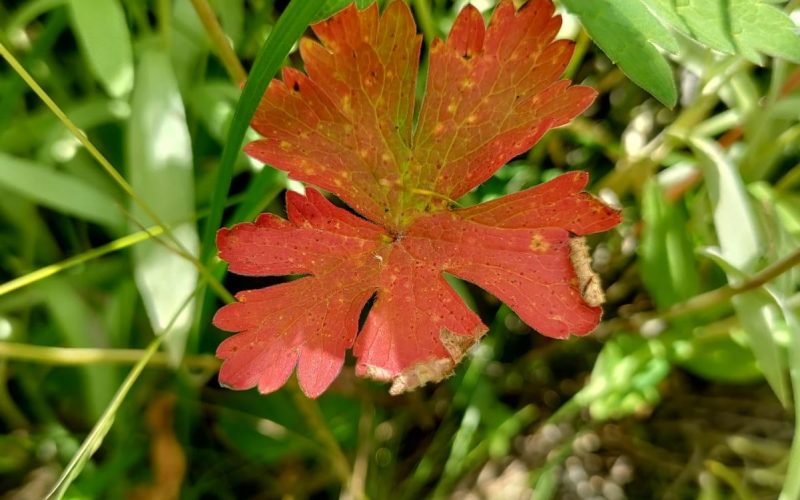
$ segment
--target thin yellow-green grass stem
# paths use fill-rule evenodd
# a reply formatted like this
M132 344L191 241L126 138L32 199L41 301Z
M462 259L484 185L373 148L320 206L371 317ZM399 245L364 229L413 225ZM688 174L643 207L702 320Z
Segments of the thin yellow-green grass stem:
M198 290L199 285L186 299L167 325L163 334L153 339L144 351L119 388L101 416L61 474L46 497L49 500L57 500L62 498L70 485L83 469L86 463L97 450L113 424L115 416L130 390L146 366L156 354L160 345L173 328L175 323L183 311L191 302Z
M14 70L37 95L45 104L81 143L107 173L125 193L141 205L143 209L149 212L149 208L138 196L130 185L90 141L84 132L77 127L36 81L2 43L0 43L0 54ZM148 213L152 218L155 214Z
M172 15L172 4L171 0L158 0L156 3L156 9L158 24L159 34L163 41L165 47L169 49L171 45L172 41L171 35L172 25L171 19Z
M115 182L146 214L154 223L165 228L164 233L177 247L182 249L184 253L182 256L192 262L201 274L208 280L211 287L223 300L230 302L234 299L225 289L216 277L211 274L199 260L188 251L174 236L169 228L152 208L134 191L132 187L93 144L86 135L60 108L4 45L0 42L0 54L14 70L79 141L95 159L103 169Z
M0 296L30 285L66 270L119 250L127 248L162 234L164 230L164 226L153 226L134 233L129 234L103 245L66 259L60 262L48 265L4 283L0 284ZM226 206L236 204L241 200L241 196L230 197ZM199 214L199 218L206 217L209 210L205 210Z
M78 366L92 364L136 364L147 354L147 350L137 349L72 348L42 346L11 342L0 342L0 358L10 360L60 366ZM187 355L182 359L181 364L189 368L216 371L220 365L220 361L210 355ZM172 367L171 362L167 354L162 352L157 352L151 356L149 364L153 366L164 367Z
M582 29L579 33L575 43L573 54L571 59L563 75L563 78L568 79L573 79L573 78L583 62L584 57L590 45L591 41L586 31Z
M141 242L148 240L154 235L159 235L163 233L163 226L156 226L146 231L142 231L124 236L107 244L97 247L75 256L54 264L48 265L0 285L0 296L42 280L63 271L121 249L127 248Z
M292 397L297 408L303 416L312 432L316 435L317 440L325 451L323 455L328 461L334 473L346 490L350 490L351 467L338 442L330 429L315 400L308 398L301 390L295 380L290 380L286 386Z
M220 25L214 12L207 0L191 0L192 4L206 31L215 49L217 54L224 66L231 79L237 84L241 84L247 79L247 74Z

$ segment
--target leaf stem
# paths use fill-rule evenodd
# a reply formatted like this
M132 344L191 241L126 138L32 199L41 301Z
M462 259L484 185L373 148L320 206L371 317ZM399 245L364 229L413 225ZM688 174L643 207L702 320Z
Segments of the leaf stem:
M292 397L296 406L305 419L309 428L315 435L317 440L327 452L323 456L329 461L334 473L341 483L345 491L352 493L350 486L351 468L349 462L324 418L316 401L309 398L301 391L295 380L290 380L286 386Z
M241 84L247 79L247 74L231 45L220 24L213 10L207 0L191 0L193 6L205 29L215 49L217 54L224 66L231 79L237 84Z
M439 33L435 23L428 0L413 0L413 5L419 25L421 26L426 43L430 46Z
M716 289L694 296L683 302L674 305L665 311L661 312L646 312L638 313L624 320L629 327L640 329L647 323L653 321L665 321L697 313L725 302L735 296L758 288L800 264L800 247L773 264L763 269L749 278L739 283L725 285Z
M577 72L581 65L584 57L590 45L591 41L585 29L581 29L576 39L572 57L562 77L562 78L571 80Z
M778 261L760 271L745 281L738 283L726 285L691 298L684 302L675 305L663 313L658 315L658 319L670 319L695 313L728 300L736 295L753 290L767 283L800 264L800 247Z

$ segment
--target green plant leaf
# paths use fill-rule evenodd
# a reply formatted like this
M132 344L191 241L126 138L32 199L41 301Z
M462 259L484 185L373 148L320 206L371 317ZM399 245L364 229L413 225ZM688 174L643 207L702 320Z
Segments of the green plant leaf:
M13 191L33 202L60 212L115 229L121 228L123 221L122 215L114 198L77 177L34 162L11 156L0 152L0 187Z
M644 223L641 243L639 249L642 278L659 309L665 309L672 305L696 295L699 290L698 277L692 243L686 230L686 216L680 207L665 201L659 184L652 178L644 187L642 206L642 215Z
M718 144L707 139L692 137L689 144L697 155L703 170L714 212L714 224L720 247L719 253L712 250L705 251L727 272L729 282L735 283L764 265L765 245L763 235L740 175ZM772 332L781 313L757 292L749 292L733 297L732 302L743 327L749 336L752 349L760 367L773 390L784 405L788 404L790 388L785 376L786 362L780 346L776 342Z
M738 53L756 64L763 64L763 54L783 58L800 63L800 39L797 35L796 27L789 17L769 0L730 0L726 1L686 0L679 2L672 0L645 0L645 3L667 23L691 38L714 49L730 54Z
M191 141L185 118L184 108L168 55L159 48L149 47L142 51L132 101L132 112L128 133L128 165L130 181L134 189L165 223L171 224L174 236L191 254L198 252L198 238L195 225L190 222L194 216L194 179ZM168 322L177 312L184 297L194 289L197 283L198 271L192 263L169 248L153 240L138 245L133 250L136 282L154 330L158 334L162 334ZM165 347L176 364L182 356L193 312L191 303L176 320ZM154 223L137 204L132 204L131 210L137 225L148 227Z
M573 13L577 15L594 41L622 70L632 81L650 93L665 105L673 107L677 100L677 90L670 66L653 44L673 53L678 49L677 42L671 33L653 13L638 0L562 0L563 4Z
M729 384L747 384L764 380L763 373L757 365L752 349L735 341L733 335L708 333L703 335L701 326L698 334L688 342L676 342L673 360L676 364L689 371L708 380ZM746 335L745 331L740 334Z
M133 60L130 36L123 9L117 0L69 0L69 7L73 28L91 68L109 95L117 98L129 93L133 85Z
M575 399L578 404L588 407L593 418L597 420L604 420L622 418L639 410L657 404L661 397L657 389L657 384L667 376L671 367L666 350L660 341L646 339L638 335L626 334L619 334L606 343L596 361L588 384L576 394Z
M77 291L74 285L60 278L54 278L49 281L38 285L37 290L41 293L51 318L61 335L63 344L72 347L99 347L108 342L105 332L97 327L99 319ZM82 384L81 389L89 416L94 419L98 418L113 395L114 387L118 380L112 367L100 365L88 365L80 368Z
M764 240L755 215L739 172L729 160L719 145L707 139L692 136L690 144L700 161L714 212L713 217L722 256L725 260L744 272L749 273L760 267L760 261L764 253Z
M331 16L352 3L356 4L358 8L364 8L376 0L324 0L323 5L313 20L320 20ZM385 2L380 1L377 3L381 4Z
M785 301L779 300L778 302L782 309L785 318L790 340L789 342L790 376L792 382L795 420L795 430L787 467L787 474L779 500L789 500L800 498L800 319L794 311L789 308Z
M791 399L791 388L786 376L788 367L785 352L775 339L775 334L784 322L782 313L776 302L762 288L734 296L731 300L739 320L743 328L748 335L751 348L757 360L759 367L778 398L784 406L789 407ZM734 282L741 281L747 275L722 254L707 248L704 253L715 261L727 273L729 281Z

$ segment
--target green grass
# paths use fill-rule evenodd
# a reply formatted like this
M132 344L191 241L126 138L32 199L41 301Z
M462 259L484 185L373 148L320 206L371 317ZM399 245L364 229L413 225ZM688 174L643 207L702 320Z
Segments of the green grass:
M617 55L619 31L593 25L582 35L569 74L601 91L596 105L573 124L551 132L527 155L514 161L460 203L469 204L528 187L568 167L590 170L593 191L617 200L626 218L619 228L589 241L609 298L603 322L593 336L565 341L547 340L529 329L505 306L475 287L458 285L491 332L448 381L399 397L389 397L386 386L356 378L350 361L329 392L312 402L292 383L273 395L229 391L216 384L214 350L225 335L210 325L210 315L236 291L261 284L228 275L215 256L214 235L220 226L254 218L260 211L280 212L287 178L269 167L257 168L239 152L250 135L247 126L269 81L283 65L301 66L294 44L310 23L347 4L343 1L199 0L41 0L0 4L0 206L0 491L56 498L140 498L337 497L342 490L357 498L441 498L473 492L493 498L501 487L540 498L622 497L635 498L799 498L800 294L800 74L783 14L761 5L758 14L781 29L751 25L737 48L720 45L724 38L692 39L662 30L697 21L645 16L673 55L645 87L655 89L656 99L624 76L641 74L643 53L622 50L621 70L598 47ZM426 44L448 28L456 13L451 1L411 2ZM640 22L624 27L651 41ZM754 67L761 53L783 55ZM681 93L674 99L672 77Z

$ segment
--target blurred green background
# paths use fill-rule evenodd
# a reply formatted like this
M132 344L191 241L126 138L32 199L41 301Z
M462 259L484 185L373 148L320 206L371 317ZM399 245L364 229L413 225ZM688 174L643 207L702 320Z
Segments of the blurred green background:
M389 397L387 386L355 378L351 359L331 389L315 402L305 398L293 384L265 398L255 391L235 392L218 387L213 352L225 335L210 325L211 314L231 293L277 281L227 276L214 255L213 230L267 211L283 214L283 193L293 182L239 153L251 114L266 84L281 64L303 68L294 43L307 26L348 3L336 0L3 0L0 9L0 224L0 498L233 498L606 498L799 499L800 485L797 402L800 398L800 64L800 2L686 0L680 9L667 0L562 0L563 36L578 41L568 77L597 88L601 96L580 119L547 134L528 155L517 158L462 201L465 206L535 185L569 168L590 171L593 191L624 210L624 224L589 241L608 296L604 321L593 335L559 342L537 335L497 300L469 284L452 283L492 330L449 380L403 396ZM412 0L425 44L446 33L464 1ZM489 16L495 1L472 1Z

